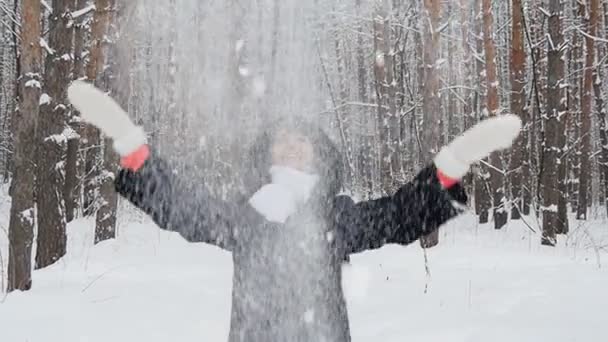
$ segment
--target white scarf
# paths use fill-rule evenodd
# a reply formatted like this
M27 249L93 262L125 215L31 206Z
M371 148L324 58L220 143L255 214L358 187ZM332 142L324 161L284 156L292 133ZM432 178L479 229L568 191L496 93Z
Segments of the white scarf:
M307 202L318 179L317 175L310 174L288 167L275 165L270 168L272 182L259 189L249 200L250 205L266 218L270 222L285 223L288 217L295 213L298 207Z

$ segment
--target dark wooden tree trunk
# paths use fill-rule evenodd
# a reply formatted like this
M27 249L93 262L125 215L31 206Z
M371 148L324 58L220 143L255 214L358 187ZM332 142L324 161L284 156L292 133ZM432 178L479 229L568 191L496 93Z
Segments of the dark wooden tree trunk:
M100 133L95 127L88 125L84 130L84 143L86 152L85 159L84 194L83 208L85 216L91 216L96 212L99 206L96 200L100 184L100 166L103 162L101 158L101 140ZM94 14L91 32L91 40L88 55L89 59L85 71L87 80L99 85L98 78L101 69L103 65L103 58L104 38L106 34L110 15L110 4L109 0L95 0L96 9Z
M394 191L400 177L400 165L397 150L399 143L399 118L396 107L396 91L394 82L394 58L391 52L392 47L391 42L390 25L388 13L388 5L386 0L376 5L374 20L374 47L376 59L374 69L378 109L377 118L381 148L381 174L383 191L389 193Z
M13 158L15 171L12 181L12 199L9 226L9 235L8 291L19 290L25 291L30 289L32 284L31 273L31 256L35 218L34 202L35 174L34 154L36 122L39 111L39 103L41 91L41 75L42 59L41 48L39 43L41 35L40 18L40 0L24 0L22 4L21 27L21 55L18 61L21 65L21 70L19 110L14 113L16 117L14 129L14 154Z
M81 180L82 174L80 166L82 162L80 159L80 139L83 133L82 126L78 120L79 114L73 109L72 115L68 123L70 127L74 132L68 140L67 145L66 169L64 198L66 209L66 221L69 223L75 218L80 204ZM86 28L83 23L84 19L78 18L79 22L74 24L74 50L73 79L81 79L84 75L84 54L85 34ZM75 8L78 10L84 9L87 5L87 0L76 0Z
M487 107L490 117L498 115L499 104L498 89L498 83L496 63L495 43L493 37L493 23L492 4L491 0L482 0L483 20L483 29L487 88ZM493 168L489 168L492 196L494 225L496 229L502 228L507 222L508 218L508 214L505 207L504 175ZM501 168L502 164L501 155L498 151L490 155L490 163L497 168Z
M602 88L603 84L602 79L605 74L601 66L597 68L595 84L596 89L596 104L599 122L598 125L600 138L601 148L600 169L603 176L604 204L608 215L608 120L604 105ZM604 15L603 14L604 39L608 38L608 3L604 2L602 8ZM607 48L603 45L601 49L602 58L606 57Z
M37 194L38 212L38 227L36 262L36 268L43 268L54 263L66 253L66 219L64 199L65 167L65 157L68 133L66 121L68 112L66 96L72 70L72 50L73 28L71 22L70 13L74 5L74 0L55 0L52 5L53 11L50 20L50 34L49 45L54 51L53 55L48 53L45 64L45 91L51 99L40 107L40 115L38 123L40 142L38 157L38 190Z
M423 160L424 164L430 163L434 155L438 152L441 147L441 141L442 133L440 129L442 126L442 114L439 93L438 56L440 45L439 20L440 22L441 2L438 0L424 0L425 14L422 19L423 23L424 45L423 44L424 53L423 62L424 69L423 92L423 110L424 120L422 136ZM424 248L430 248L436 246L439 241L438 230L421 239L421 246Z
M462 115L456 115L459 113L456 100L456 91L452 89L448 90L447 120L448 128L446 138L443 143L447 144L458 136L462 132L461 123L463 118ZM457 70L455 70L456 58L456 45L454 40L450 39L448 42L448 51L447 55L448 61L448 86L451 87L457 83ZM449 36L457 36L457 32L454 28L455 24L453 18L456 14L454 9L455 5L450 2L447 7L447 11L449 31Z
M563 39L561 24L561 0L551 0L549 4L550 15L549 20L549 30L551 42L547 45L548 58L547 77L548 84L547 97L547 114L544 119L544 140L543 144L541 181L543 230L541 243L545 245L554 246L556 242L556 235L561 229L559 212L560 188L560 174L559 170L561 150L559 135L563 135L563 131L560 131L560 119L565 120L563 106L561 102L564 96L563 88L564 64L562 59L561 46Z
M600 203L605 206L608 214L608 129L607 118L605 105L603 97L603 92L602 88L603 84L602 80L603 74L602 66L596 67L594 78L594 91L597 115L598 115L598 126L600 141L600 147L601 151L599 155L599 167L602 181L601 184L603 192L602 196L600 199ZM598 47L598 59L605 56L606 47Z
M604 195L604 203L608 214L608 128L606 112L602 95L602 83L601 79L602 75L598 67L596 78L594 85L596 100L596 104L598 115L598 126L601 146L600 161L600 172L602 173L604 190L603 197Z
M115 190L114 185L115 175L118 170L119 158L113 147L111 139L106 138L104 142L103 163L101 172L99 176L99 204L96 216L95 243L115 238L116 234L117 212L118 196ZM111 32L111 39L107 39L113 44L108 48L111 52L108 58L109 62L107 66L103 68L106 76L104 81L106 87L110 89L113 96L124 109L128 104L128 70L129 63L118 64L117 60L129 60L119 53L127 50L123 47L121 50L116 44L121 33L117 15L107 17L106 26L103 30ZM117 0L109 0L108 6L112 9L111 13L120 13L115 4ZM97 63L105 64L103 54ZM121 9L124 9L125 4L121 4Z
M489 211L492 205L488 184L488 174L484 167L475 167L474 169L476 176L474 179L474 192L476 212L479 218L479 223L483 224L489 222ZM485 116L487 104L486 99L486 92L487 84L485 74L485 67L481 58L477 58L476 66L477 80L478 85L476 97L476 105L475 107L477 112L476 121L482 120L486 118ZM478 56L482 56L484 48L483 31L483 13L481 0L475 0L476 24L476 48Z
M595 56L595 38L597 29L599 6L599 0L590 0L589 5L587 8L588 17L586 43L586 53L583 92L581 127L580 177L579 184L579 198L577 210L577 219L586 221L588 208L591 198L589 191L591 180L591 166L590 162L591 154L591 125L593 90L593 83Z
M523 19L523 8L521 0L512 0L512 16L511 53L510 60L511 70L510 74L511 90L511 112L517 115L521 118L524 128L522 133L516 140L511 157L510 173L511 192L513 199L513 204L511 214L512 219L520 219L524 205L524 198L523 194L524 182L523 177L525 168L528 168L527 152L528 146L528 137L527 133L528 115L526 108L526 95L525 91L526 79L526 54L524 44Z
M110 139L105 139L104 146L103 170L100 176L100 186L99 190L100 202L96 215L95 242L96 244L103 241L116 237L116 221L117 217L116 213L118 197L114 187L114 175L118 168L118 156L114 150Z
M580 157L579 153L580 147L580 122L582 102L583 77L580 77L580 72L571 75L569 81L572 85L570 93L569 108L570 114L568 120L569 149L568 153L569 175L568 179L569 197L568 201L571 207L572 212L576 213L578 209L578 184L580 177ZM582 35L577 32L573 32L570 67L571 70L583 70L584 66L583 57L583 42ZM576 18L573 25L581 25L584 17L585 8L583 3L570 5L576 7L571 10L575 13Z

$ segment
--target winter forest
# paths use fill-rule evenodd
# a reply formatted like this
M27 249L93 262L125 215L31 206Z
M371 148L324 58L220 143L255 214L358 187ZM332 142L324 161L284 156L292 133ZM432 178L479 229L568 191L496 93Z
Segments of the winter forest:
M407 246L391 246L353 256L344 266L344 282L353 341L487 341L605 341L608 274L602 264L608 253L608 89L608 0L255 0L0 0L0 341L109 341L137 340L226 341L229 331L232 258L215 247L188 243L175 234L155 229L153 221L114 191L120 158L107 135L83 121L66 96L73 80L87 80L114 98L136 124L144 127L150 147L170 164L172 173L192 186L203 184L215 198L234 202L248 174L246 150L266 124L285 117L303 117L320 125L339 149L344 169L344 191L360 202L390 195L415 177L445 145L482 120L507 114L517 114L524 127L511 149L497 151L474 165L461 183L469 197L465 214Z

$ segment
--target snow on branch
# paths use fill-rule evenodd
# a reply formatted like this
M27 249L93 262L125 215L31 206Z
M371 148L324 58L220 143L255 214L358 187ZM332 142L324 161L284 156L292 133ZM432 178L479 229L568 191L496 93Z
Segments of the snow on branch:
M540 5L538 8L540 12L544 14L547 17L551 17L551 13L542 7Z
M8 17L9 20L18 27L20 28L21 26L21 24L18 19L7 6L7 5L2 2L1 4L0 2L0 8L6 17ZM7 28L10 28L9 24L8 26L7 24Z
M52 13L53 11L52 7L48 4L46 0L41 0L41 3L46 9L49 13Z
M553 41L551 36L548 34L546 34L546 38L550 47L551 52L552 51L556 51L557 50L555 45Z
M46 50L48 54L52 55L56 53L55 52L48 44L44 39L45 38L40 38L40 46Z
M608 39L600 38L602 37L593 36L585 32L581 29L578 27L576 27L576 30L580 32L582 35L595 41L603 42L604 43L608 43Z
M76 19L91 12L96 10L96 6L93 4L77 11L72 12L72 19Z

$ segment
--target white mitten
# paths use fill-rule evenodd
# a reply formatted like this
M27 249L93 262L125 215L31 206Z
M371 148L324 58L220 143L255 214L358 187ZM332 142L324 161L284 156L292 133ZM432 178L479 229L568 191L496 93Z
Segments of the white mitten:
M102 91L91 84L81 81L74 81L68 89L68 99L80 113L84 121L95 126L113 140L115 150L123 157L127 156L139 149L142 145L146 144L146 136L142 127L133 124L128 115L114 100Z
M435 157L434 162L438 170L451 179L460 179L467 174L471 165L472 164L486 157L495 151L511 147L514 141L517 137L522 127L522 123L519 117L512 115L503 115L482 121L462 134L442 149Z

